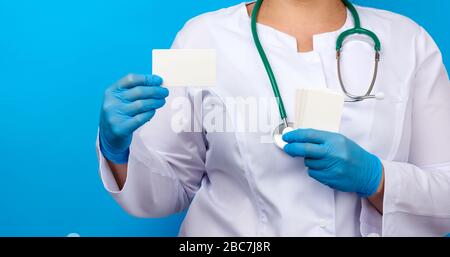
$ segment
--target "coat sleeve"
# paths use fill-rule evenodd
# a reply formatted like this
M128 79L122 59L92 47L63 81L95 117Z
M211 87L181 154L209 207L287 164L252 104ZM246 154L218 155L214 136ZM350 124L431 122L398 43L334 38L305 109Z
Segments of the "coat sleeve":
M171 88L170 93L165 106L158 110L154 118L149 122L134 132L130 152L126 183L120 191L108 164L98 147L97 139L97 147L100 175L105 188L120 205L130 214L140 217L160 217L183 211L188 207L199 187L204 174L206 147L204 138L201 128L201 123L198 119L201 108L194 108L194 99L200 99L196 96L201 96L201 92L193 93L187 89ZM180 40L178 36L171 48L180 48Z
M408 163L384 161L385 177L384 212L379 224L383 236L442 236L450 232L450 84L447 72L443 63L441 53L432 39L421 27L416 40L416 72L412 82L412 112L410 150ZM365 203L365 212L370 214L369 206ZM369 215L376 220L376 214Z

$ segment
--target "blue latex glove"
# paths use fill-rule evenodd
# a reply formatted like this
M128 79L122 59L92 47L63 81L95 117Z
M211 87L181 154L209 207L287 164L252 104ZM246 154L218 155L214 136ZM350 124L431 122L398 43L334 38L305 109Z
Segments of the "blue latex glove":
M163 79L155 75L151 76L137 75L128 75L110 87L105 91L104 100L100 116L99 133L100 149L105 158L117 164L124 164L128 162L129 150L133 132L151 119L155 114L156 109L161 108L165 103L165 99L169 93L168 89L161 87Z
M320 182L336 190L347 192L356 192L361 197L368 197L376 193L382 177L383 167L379 158L372 154L366 151L354 142L340 134L310 129L300 129L284 134L282 139L288 143L284 148L285 152L294 157L305 157L305 164L309 169L309 175Z

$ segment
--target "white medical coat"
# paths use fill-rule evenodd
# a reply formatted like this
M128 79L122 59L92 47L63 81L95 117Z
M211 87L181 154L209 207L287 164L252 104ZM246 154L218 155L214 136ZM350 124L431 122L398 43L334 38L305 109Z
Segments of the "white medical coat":
M192 108L192 121L202 127L202 110L219 108L231 121L233 128L240 126L249 118L242 113L234 113L227 105L226 98L273 97L271 86L251 36L250 23L245 4L235 6L199 16L189 21L176 37L173 48L217 49L218 81L216 88L202 88L172 89L167 105L157 112L153 119L134 133L128 167L128 177L123 189L119 190L106 161L100 153L100 170L102 181L115 200L131 214L141 217L160 217L189 209L179 232L183 236L362 236L372 235L395 236L441 236L450 231L450 84L439 49L424 29L405 17L385 11L368 8L357 7L364 27L375 32L382 42L381 59L378 78L374 92L384 92L385 100L368 100L358 103L345 103L340 132L383 160L385 172L384 215L380 214L366 199L359 198L356 194L336 191L309 177L303 159L290 157L271 143L264 143L260 138L270 138L271 130L264 132L215 132L203 127L202 132L174 132L171 124L175 111L170 100L182 95L193 101L200 99L201 108ZM328 88L341 93L336 70L335 45L338 34L354 25L349 12L345 25L338 31L314 36L314 52L298 53L295 38L262 24L258 25L259 34L280 85L280 89L289 117L295 117L295 91L302 87ZM364 94L372 76L374 56L372 41L362 36L356 36L346 42L343 51L343 75L349 91L355 94Z

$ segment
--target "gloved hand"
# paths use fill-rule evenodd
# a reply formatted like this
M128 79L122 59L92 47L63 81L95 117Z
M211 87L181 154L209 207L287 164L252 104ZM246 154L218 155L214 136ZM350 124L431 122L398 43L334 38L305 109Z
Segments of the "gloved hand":
M101 111L99 129L99 133L100 149L105 158L116 164L124 164L128 162L129 150L133 132L152 118L155 114L156 109L161 108L165 103L165 99L169 93L168 89L161 87L163 79L155 75L151 76L137 75L128 75L107 89L105 92L103 105Z
M284 147L284 151L293 157L305 157L305 164L309 169L309 175L320 182L336 190L347 192L356 192L361 197L368 197L376 193L382 177L383 167L379 158L372 154L366 151L354 142L340 134L310 129L298 129L283 135L283 140L289 143Z

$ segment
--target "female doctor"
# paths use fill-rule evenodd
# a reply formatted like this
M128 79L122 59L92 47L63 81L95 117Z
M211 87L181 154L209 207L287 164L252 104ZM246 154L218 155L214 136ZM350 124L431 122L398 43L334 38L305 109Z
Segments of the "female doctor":
M283 139L288 144L282 149L261 141L262 136L271 136L271 132L217 132L204 126L202 110L219 110L231 118L234 129L246 122L242 113L233 114L225 99L240 97L273 97L270 82L252 38L251 17L256 3L244 3L200 16L189 21L176 37L172 48L217 49L217 87L201 89L189 88L169 90L161 86L164 78L156 76L128 75L106 90L101 113L98 144L101 178L106 188L120 205L133 215L141 217L161 217L188 209L179 235L186 236L444 236L450 229L450 85L439 49L424 29L407 18L390 12L356 6L362 26L376 34L381 42L380 62L374 91L384 93L384 100L369 99L344 104L339 134L311 129L300 129L284 134ZM261 43L273 69L288 116L292 117L295 110L295 91L301 87L327 88L342 93L336 66L336 41L341 33L355 26L355 20L342 0L263 0L257 15L257 30ZM375 44L366 35L355 35L345 40L341 70L348 92L364 94L372 77ZM180 95L192 102L200 100L201 108L192 108L192 121L202 128L198 131L175 131L171 124L177 111L168 104Z

